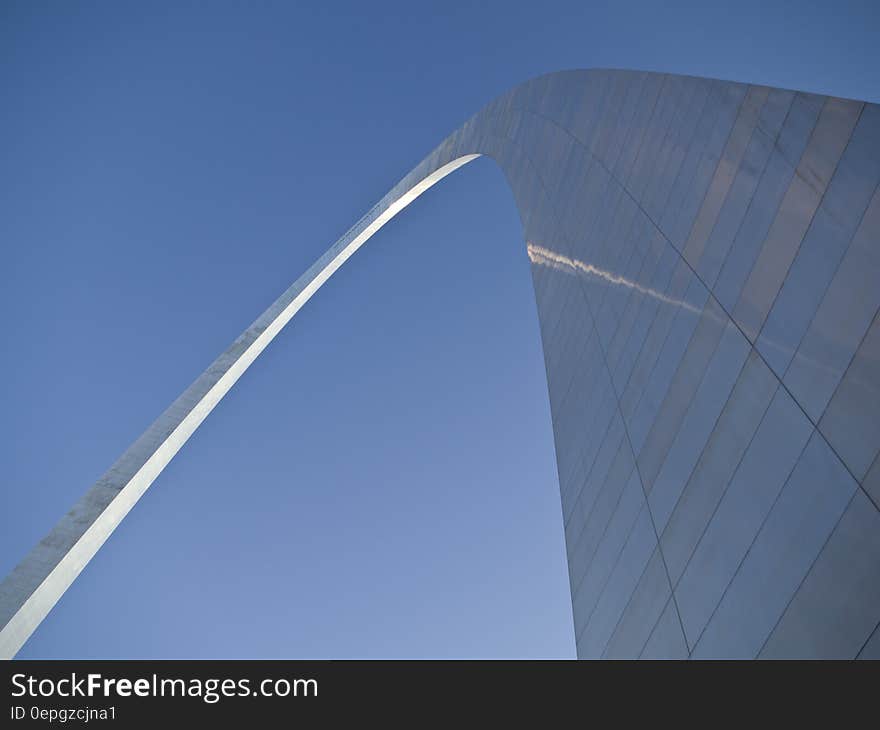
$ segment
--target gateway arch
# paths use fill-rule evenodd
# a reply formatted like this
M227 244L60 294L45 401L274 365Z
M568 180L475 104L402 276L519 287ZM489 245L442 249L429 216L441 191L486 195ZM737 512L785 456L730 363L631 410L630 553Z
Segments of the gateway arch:
M222 397L313 293L386 222L442 178L481 154L493 158L505 173L521 217L540 321L554 434L578 657L880 657L880 325L880 106L861 102L739 83L643 72L590 70L555 73L526 82L488 104L432 151L237 338L102 476L0 585L0 657L13 657L101 545Z

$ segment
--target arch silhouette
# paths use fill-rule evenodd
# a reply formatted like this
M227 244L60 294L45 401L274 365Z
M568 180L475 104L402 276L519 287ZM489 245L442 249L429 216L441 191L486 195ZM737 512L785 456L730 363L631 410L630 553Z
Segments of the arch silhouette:
M14 655L148 487L253 361L328 278L383 225L438 181L482 154L494 158L504 173L517 201L532 269L548 378L579 656L854 656L872 643L880 613L880 544L878 391L880 256L880 114L876 105L722 81L643 72L593 70L555 73L526 82L491 102L443 141L334 244L208 367L122 455L0 585L0 658Z

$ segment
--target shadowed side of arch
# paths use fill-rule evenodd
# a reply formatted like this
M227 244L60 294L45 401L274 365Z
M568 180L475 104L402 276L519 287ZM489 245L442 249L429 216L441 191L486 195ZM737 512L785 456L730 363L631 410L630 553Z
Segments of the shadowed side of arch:
M876 105L746 84L646 72L594 70L555 73L528 81L494 100L441 143L283 294L161 415L0 585L0 657L12 657L127 513L216 404L311 295L381 226L446 175L482 154L495 159L511 186L522 221L538 310L551 408L578 654L582 657L851 656L880 654L880 320L880 110Z

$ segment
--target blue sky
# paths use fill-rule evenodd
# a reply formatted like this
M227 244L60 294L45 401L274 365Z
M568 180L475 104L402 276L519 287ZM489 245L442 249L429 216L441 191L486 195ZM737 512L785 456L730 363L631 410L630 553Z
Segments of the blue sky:
M5 575L145 427L297 276L441 139L489 99L533 75L566 68L598 66L659 70L756 82L880 101L880 25L875 2L650 3L617 2L356 3L3 3L0 7L0 247L0 321L7 340L0 368L0 463L0 570ZM527 261L512 197L491 161L479 160L440 184L380 232L311 300L219 406L123 523L20 653L25 657L572 657L574 644L546 384Z

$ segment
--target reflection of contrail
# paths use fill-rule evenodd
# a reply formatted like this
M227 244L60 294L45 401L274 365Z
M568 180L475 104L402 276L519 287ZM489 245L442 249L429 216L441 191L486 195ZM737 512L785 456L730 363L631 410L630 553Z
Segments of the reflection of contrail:
M699 315L703 311L685 302L669 297L662 293L621 276L616 275L587 263L566 256L529 242L527 248L529 258L534 263L572 274L582 273L595 276L611 283L624 286L668 304L682 307Z
M566 256L529 242L526 247L530 260L534 263L571 274L583 273L601 278L611 283L628 287L666 303L682 307L697 314L707 314L717 321L726 324L730 318L721 318L703 310L698 309L686 302L674 299L655 290L576 259L572 259ZM785 354L789 361L793 358L807 362L815 368L832 374L836 377L840 377L840 371L808 356L799 350L795 351L790 346L781 344L765 337L766 344ZM744 334L750 344L754 345L754 339ZM785 375L787 368L778 375ZM872 384L864 387L873 388Z

